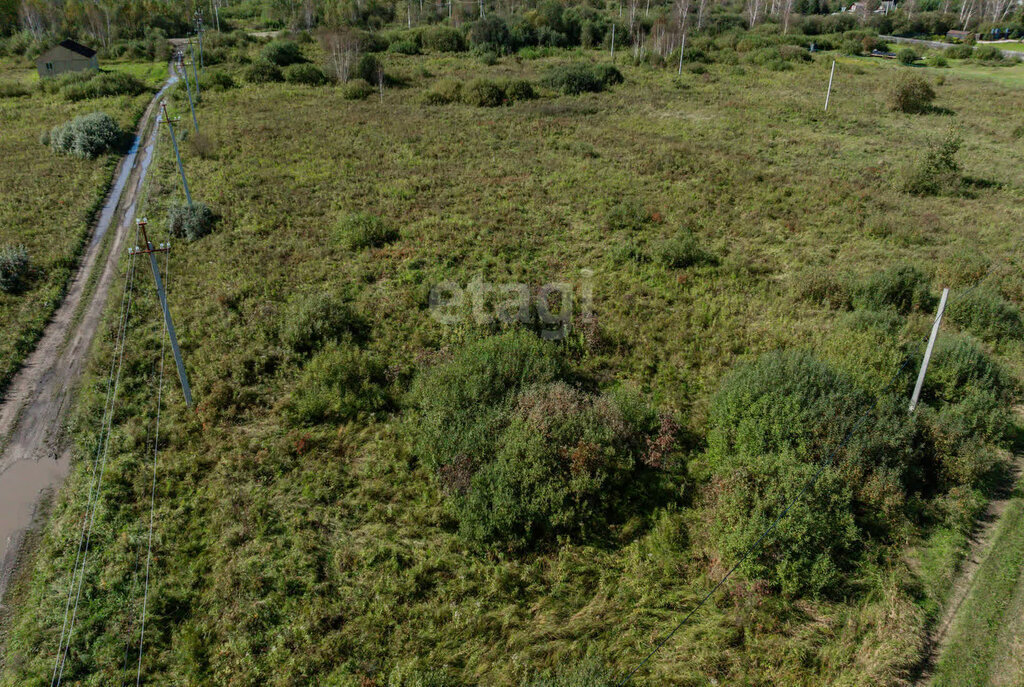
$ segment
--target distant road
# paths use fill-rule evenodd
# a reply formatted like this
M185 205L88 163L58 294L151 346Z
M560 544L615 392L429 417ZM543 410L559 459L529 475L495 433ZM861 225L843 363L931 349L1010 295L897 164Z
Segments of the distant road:
M879 39L884 41L922 46L935 49L944 49L949 47L953 44L936 41L901 37L884 35L879 35ZM1016 50L1002 50L1004 57L1024 57L1024 51ZM992 43L985 43L991 46Z

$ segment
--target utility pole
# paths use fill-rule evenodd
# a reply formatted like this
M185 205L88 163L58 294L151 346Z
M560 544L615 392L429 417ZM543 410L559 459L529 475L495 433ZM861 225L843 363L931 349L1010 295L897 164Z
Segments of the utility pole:
M166 102L161 102L162 114L162 119L168 124L171 139L183 185L184 191L188 205L192 207L192 201L181 159L173 127L173 121L168 116L166 108Z
M195 112L191 91L191 86L188 78L187 67L183 67L183 71L184 71L189 103L194 126L195 133L199 134L199 129ZM183 65L182 59L179 59L179 64Z
M909 411L913 414L918 404L920 395L930 359L940 326L944 310L947 300L949 289L944 287L941 297L936 316L926 349L922 364L909 407Z
M189 54L193 69L193 74L195 82L196 97L197 101L200 95L199 82L195 52L191 39L189 39ZM187 77L187 70L186 72L186 79Z
M827 112L833 80L836 62L833 60L827 92L824 110Z
M155 254L159 252L170 252L170 244L161 243L157 249L149 242L146 230L147 218L137 219L137 225L143 237L145 248L136 247L128 253L133 254L148 254L153 273L158 297L162 308L164 320L170 341L187 408L192 406L192 396L187 374L179 347L175 329L168 305L165 291Z
M613 21L612 25L611 40L611 59L614 64L614 58L615 36L615 25Z

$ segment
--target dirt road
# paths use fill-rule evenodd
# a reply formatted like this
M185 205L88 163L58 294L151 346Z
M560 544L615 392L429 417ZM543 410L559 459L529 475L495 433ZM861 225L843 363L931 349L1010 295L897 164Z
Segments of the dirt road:
M65 299L46 328L36 348L12 382L0 406L0 610L8 582L13 572L23 536L32 523L41 500L60 486L70 466L71 450L64 440L64 424L111 286L117 273L118 259L133 223L136 199L152 158L157 105L167 88L178 79L172 75L151 102L141 120L132 148L119 165L115 179ZM103 239L111 226L116 227L111 241L105 243Z

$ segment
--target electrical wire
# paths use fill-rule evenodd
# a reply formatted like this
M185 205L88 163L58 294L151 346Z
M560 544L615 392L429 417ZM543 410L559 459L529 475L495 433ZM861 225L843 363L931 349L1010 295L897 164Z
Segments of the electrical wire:
M69 618L74 587L74 583L84 546L88 516L97 493L96 475L103 444L103 428L107 423L107 415L113 411L111 401L117 356L113 355L111 360L100 430L96 452L91 468L93 476L85 509L82 519L82 529L70 582L62 627L53 674L51 678L51 687L56 683L60 660L61 651L63 647ZM124 335L127 322L127 310L129 287L134 280L135 262L132 257L125 279L122 295L117 333L115 337L114 350L118 349L119 344ZM138 230L136 226L135 241L138 236Z
M144 636L146 624L146 615L148 600L155 505L155 495L159 447L162 394L165 364L166 342L168 337L167 324L165 319L161 346L161 350L155 437L154 441L149 526L145 572L144 595L142 608L140 638L139 639L136 687L140 686L141 680ZM165 289L169 279L169 261L170 251L168 250L165 258L164 279Z

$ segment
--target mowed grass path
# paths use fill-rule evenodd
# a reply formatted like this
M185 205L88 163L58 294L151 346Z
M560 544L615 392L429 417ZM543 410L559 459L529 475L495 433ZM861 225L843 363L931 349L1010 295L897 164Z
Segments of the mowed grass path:
M45 94L33 88L38 81L35 71L7 57L0 61L0 82L21 82L32 89L29 96L0 98L0 161L0 246L26 246L34 269L26 289L20 294L0 294L0 395L34 344L65 291L93 219L102 204L120 156L108 154L91 161L55 155L40 142L40 136L54 126L80 115L102 110L116 119L122 128L132 130L152 94L68 102L59 94ZM150 63L128 63L103 66L112 70L126 69L154 88L161 80Z
M395 671L417 668L449 673L454 684L523 685L531 671L597 655L619 672L630 669L722 574L707 552L702 510L689 508L694 483L668 480L674 506L647 512L591 539L523 556L479 554L459 538L427 473L407 452L399 415L306 429L287 426L282 411L302 364L279 344L277 330L290 298L335 291L349 295L372 325L367 348L387 360L398 389L431 357L461 342L468 327L448 328L430 318L426 294L439 281L578 282L581 269L592 269L599 322L607 345L579 362L597 381L630 381L699 433L708 401L722 374L738 360L774 348L804 346L880 386L900 366L896 340L926 337L930 317L917 314L891 342L850 335L841 313L799 297L811 269L862 276L904 261L935 275L935 285L966 282L959 267L967 253L985 259L1006 293L1020 303L1024 286L1011 260L1020 241L1023 151L1006 125L1022 112L1024 93L948 73L937 103L957 114L911 117L889 113L883 102L895 65L840 67L829 114L822 113L830 57L786 72L714 64L705 74L624 67L627 82L604 94L544 99L499 109L421 105L422 90L438 76L540 76L550 61L507 60L485 69L473 57L388 57L387 68L410 84L362 102L345 101L337 89L274 85L205 93L199 124L219 148L201 159L182 146L192 194L221 214L217 232L193 244L177 242L171 259L170 296L199 408L186 413L171 377L166 388L145 674L151 684L383 685ZM639 684L886 684L909 678L926 640L927 621L912 574L898 556L868 563L846 599L789 601L736 580L674 637L641 674ZM94 536L87 608L78 627L70 678L89 686L122 682L125 638L135 632L141 595L134 572L146 541L154 371L161 329L149 282L143 269L103 504ZM8 637L3 685L43 684L52 666L89 475L80 463L59 498ZM955 121L964 123L966 173L985 181L967 198L915 198L898 191L898 175ZM76 422L79 451L88 456L99 413L118 303L112 303ZM376 213L401 229L399 241L378 250L351 250L335 233L339 219L356 211ZM720 264L678 271L628 257L631 251L650 252L688 228ZM166 239L165 207L181 195L172 157L164 143L148 209L153 241ZM635 230L608 229L608 212L624 201L639 204L653 219ZM1006 343L996 351L1019 368L1020 344Z
M1019 484L995 531L989 554L978 570L971 584L971 590L960 608L951 630L949 644L938 662L933 682L936 686L1020 685L1024 680L1024 659L1021 650L1024 645L1024 533L1024 491Z

